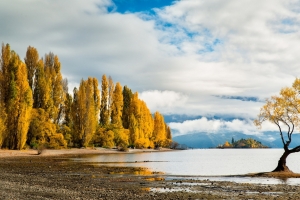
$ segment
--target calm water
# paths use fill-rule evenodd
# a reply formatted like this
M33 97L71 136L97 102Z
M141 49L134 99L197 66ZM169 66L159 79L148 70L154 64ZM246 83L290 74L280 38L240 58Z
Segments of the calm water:
M283 152L283 149L198 149L196 150L187 150L181 151L142 153L116 154L109 154L85 157L78 160L77 161L97 162L102 165L125 166L142 167L146 167L154 171L164 172L168 175L185 176L207 176L230 175L246 174L247 173L272 171L276 166L279 159ZM300 173L300 153L295 153L288 156L287 164L292 171ZM298 179L288 179L293 184L298 184ZM255 181L255 179L246 178L245 182ZM261 181L269 181L269 179L258 179Z

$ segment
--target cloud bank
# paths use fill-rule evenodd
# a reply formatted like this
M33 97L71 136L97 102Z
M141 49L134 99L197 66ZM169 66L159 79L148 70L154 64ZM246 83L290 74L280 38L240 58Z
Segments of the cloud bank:
M110 75L114 80L126 85L134 91L138 91L141 97L153 111L159 110L164 114L179 114L209 116L215 116L230 115L238 120L230 122L204 120L198 122L206 130L217 130L221 127L234 130L238 127L246 126L250 133L256 133L248 121L239 121L238 119L254 119L263 104L262 100L277 93L282 87L289 86L300 73L300 65L298 59L298 55L300 51L300 0L267 0L263 1L257 0L212 0L208 1L200 0L179 0L162 7L136 12L118 12L117 3L111 0L90 0L86 1L76 0L31 0L29 1L0 1L0 34L1 42L9 43L14 50L24 59L26 48L30 45L36 47L39 51L41 56L51 51L58 55L61 61L63 75L69 79L70 89L79 84L80 80L92 76L100 79L103 74ZM176 127L180 130L188 132L194 130Z
M175 137L176 136L188 134L199 133L216 134L220 132L237 132L242 133L248 135L255 135L260 136L265 132L269 132L274 131L278 132L278 128L273 124L266 122L262 129L258 129L254 125L252 120L242 119L235 119L230 121L226 121L221 119L209 119L205 117L201 117L201 118L193 120L187 120L181 123L176 122L172 122L168 124L174 132Z

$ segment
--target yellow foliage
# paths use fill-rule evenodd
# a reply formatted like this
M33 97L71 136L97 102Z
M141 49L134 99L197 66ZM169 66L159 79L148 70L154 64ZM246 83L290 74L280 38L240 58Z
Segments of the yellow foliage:
M119 82L116 85L115 89L113 93L112 99L111 114L111 123L116 125L120 127L121 129L122 125L122 118L123 104L123 100L122 87Z
M140 138L136 140L134 144L136 148L148 148L150 146L150 142L148 138Z
M50 148L58 149L60 148L64 148L68 145L67 144L62 134L61 133L57 133L56 125L49 120L49 114L42 109L33 109L32 112L32 121L31 121L29 130L28 135L28 142L32 147L37 148L42 145L43 146Z
M150 146L150 142L153 136L153 134L154 122L151 114L150 111L146 105L146 103L138 98L138 93L135 93L132 97L130 105L130 113L131 113L129 122L130 138L130 143L132 144L136 144L139 146L143 146L140 141L137 140L142 139L142 141L149 141L149 142L146 147Z
M266 104L261 108L258 117L254 120L254 124L261 129L261 126L264 121L268 121L274 124L278 127L283 145L285 150L288 150L288 147L292 139L292 136L294 129L299 128L300 123L300 119L299 115L300 111L300 80L297 78L294 82L292 87L288 87L282 88L278 96L273 96L266 100ZM283 130L287 130L286 133L286 140L283 134Z
M86 81L82 80L80 84L79 89L75 88L73 94L73 98L68 94L67 79L63 79L61 72L61 64L58 57L52 53L45 54L45 57L40 59L37 50L33 47L29 46L26 53L25 61L26 65L21 61L19 57L15 52L10 50L10 46L2 44L0 78L0 148L3 147L11 149L22 149L27 141L32 146L37 147L40 145L44 145L50 148L63 148L67 145L86 146L92 141L102 146L111 147L115 145L127 148L128 144L133 145L139 148L144 148L158 146L168 146L172 138L170 129L164 122L162 115L156 116L155 121L145 102L138 98L138 93L132 94L131 90L125 86L123 92L120 82L115 87L111 76L108 80L104 74L102 77L101 88L101 99L98 87L98 79L89 77ZM101 128L97 129L99 121Z
M82 80L80 84L79 90L74 90L74 99L72 107L72 116L74 124L73 131L73 138L75 143L80 146L87 146L93 137L96 131L98 120L99 101L100 97L99 98L99 93L95 87L98 85L95 79L90 78L86 81Z
M114 132L110 130L108 130L104 128L99 127L96 132L93 138L93 142L98 146L106 147L110 148L114 146Z
M105 126L109 124L109 108L108 101L109 95L108 86L108 82L106 76L107 75L103 75L102 77L101 92L101 96L100 113L100 125L104 127Z
M163 142L165 141L166 137L166 133L167 133L165 128L166 128L163 116L158 112L155 112L154 117L154 129L153 133L154 141L156 147L160 147L163 146Z
M223 146L225 148L231 147L231 144L227 141L226 141Z
M48 142L48 147L50 148L57 149L66 148L67 144L65 140L64 139L63 135L60 133L53 133L55 134L51 135L49 139L50 139L49 144Z
M114 141L116 145L116 146L121 147L127 147L128 145L129 134L129 130L127 129L119 128L115 128L117 129L113 129L114 135Z
M0 148L2 147L3 141L5 137L6 127L5 125L6 121L6 114L3 106L0 102Z
M2 98L0 103L5 106L5 110L7 117L6 124L5 122L6 129L6 133L3 139L3 143L4 147L11 149L22 149L24 146L26 141L28 128L30 121L32 105L32 92L29 86L27 78L27 70L25 64L21 61L19 57L15 52L11 51L5 53L10 54L8 62L9 62L8 66L4 66L3 61L2 64L1 81L5 81L9 81L4 84L3 82L1 84L1 94L6 94L5 98ZM6 77L5 79L2 77Z

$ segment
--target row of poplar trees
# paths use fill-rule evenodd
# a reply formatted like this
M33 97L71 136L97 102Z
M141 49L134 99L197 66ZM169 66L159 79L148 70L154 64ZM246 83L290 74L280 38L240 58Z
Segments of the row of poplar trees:
M89 78L85 80L81 80L79 88L74 88L72 95L68 91L68 81L61 76L61 64L57 55L50 53L40 58L37 50L29 45L23 62L16 52L10 49L9 44L2 44L0 78L0 148L14 149L35 148L41 147L52 148L81 147L94 146L111 147L116 146L122 148L132 147L141 148L169 147L172 141L170 127L165 123L162 115L158 112L152 115L145 102L139 99L138 93L134 93L126 86L122 87L118 81L115 85L111 77L102 76L101 89L96 78Z

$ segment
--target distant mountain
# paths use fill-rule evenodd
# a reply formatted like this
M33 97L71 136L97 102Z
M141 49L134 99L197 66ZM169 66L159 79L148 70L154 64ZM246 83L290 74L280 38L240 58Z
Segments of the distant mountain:
M293 134L292 137L292 141L290 145L290 148L293 148L300 145L300 134ZM284 147L283 146L282 141L279 135L278 134L278 138L272 142L274 145L280 148Z
M246 138L248 139L241 139L236 141L233 138L231 142L226 141L223 145L219 145L217 148L249 148L268 148L270 147L266 146L259 141L256 140L251 138Z
M177 114L167 115L165 113L164 118L165 122L168 123L174 122L177 123L181 123L188 120L195 120L203 118L201 117L205 117L209 120L214 120L212 119L218 120L218 119L227 121L231 121L237 119L243 120L243 118L241 118L230 116L225 115L215 116L205 116L197 115L193 116L187 115L175 115Z
M241 133L235 132L233 133L197 133L178 136L173 137L173 140L181 144L184 144L191 148L214 148L221 144L223 144L227 141L231 141L232 137L236 140L251 138L259 141L263 144L269 147L276 148L282 148L282 143L280 139L280 143L276 140L272 142L265 140L253 135L248 135ZM295 141L298 140L298 136L295 140ZM299 138L299 143L300 141L300 136Z

